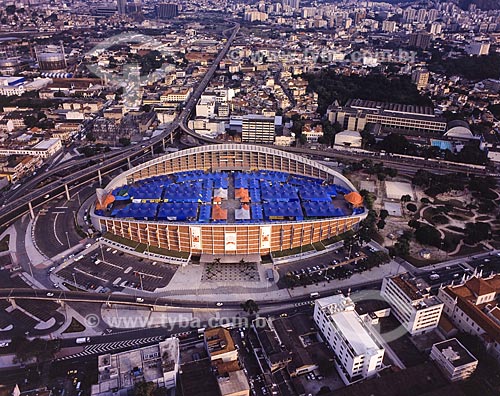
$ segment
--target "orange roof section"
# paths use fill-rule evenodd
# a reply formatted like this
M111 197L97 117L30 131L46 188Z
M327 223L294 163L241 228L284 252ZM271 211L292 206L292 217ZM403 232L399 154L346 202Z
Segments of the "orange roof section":
M108 194L101 205L98 199L96 202L96 210L105 210L107 207L109 205L115 201L115 197L111 194Z
M344 196L344 198L347 202L351 204L355 207L359 207L363 205L363 197L357 192L352 192Z
M215 220L227 220L227 210L222 208L220 205L213 205L212 208L212 219Z
M235 190L235 198L239 199L243 202L250 202L250 198L248 189L242 188L240 188Z

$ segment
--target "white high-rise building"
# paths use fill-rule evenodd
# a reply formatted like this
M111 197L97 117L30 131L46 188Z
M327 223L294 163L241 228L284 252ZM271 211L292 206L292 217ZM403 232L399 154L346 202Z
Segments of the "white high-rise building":
M382 362L385 350L374 336L369 325L365 324L356 311L354 302L348 297L341 294L315 300L314 320L326 340L335 353L335 365L341 377L346 384L375 375L382 367Z
M384 278L381 291L381 296L388 302L391 307L391 312L399 321L411 335L421 334L432 330L437 327L443 308L443 303L439 301L436 297L431 295L427 289L423 289L416 280L410 274L406 273L390 277Z
M438 22L433 22L430 26L430 33L433 35L438 35L442 33L442 24Z
M427 17L427 10L425 9L419 9L417 13L416 20L421 23L425 22Z
M385 20L382 24L382 31L387 32L394 32L396 29L396 22L394 21Z

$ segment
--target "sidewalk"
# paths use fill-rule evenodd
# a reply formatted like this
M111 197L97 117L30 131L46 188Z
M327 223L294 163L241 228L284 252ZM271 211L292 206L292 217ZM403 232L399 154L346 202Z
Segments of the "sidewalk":
M493 251L481 253L474 255L460 258L456 258L431 265L421 268L415 267L410 263L403 259L398 260L403 266L412 268L409 270L415 274L419 274L430 270L441 269L450 266L461 264L465 265L469 269L473 270L474 268L470 266L467 262L468 260L473 259L485 258L491 256L500 254L500 250L493 250Z
M315 251L315 250L289 256L274 258L273 256L273 261L275 265L279 265L293 262L325 254L332 251L340 249L343 245L343 241L339 241L332 244L328 246L325 246L325 250L319 251Z

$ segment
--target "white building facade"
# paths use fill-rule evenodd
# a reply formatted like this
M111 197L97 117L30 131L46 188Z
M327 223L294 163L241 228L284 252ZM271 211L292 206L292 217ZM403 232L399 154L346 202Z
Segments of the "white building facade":
M350 384L359 380L373 376L382 368L382 362L385 350L371 332L370 328L364 323L355 310L355 305L351 299L341 294L315 300L314 320L326 340L335 353L335 365L345 384Z
M435 296L431 296L428 291L419 288L415 280L411 279L409 274L403 274L392 277L384 278L381 290L381 296L390 304L392 313L411 335L416 335L431 331L437 327L443 310L443 303L438 300Z
M478 361L456 338L433 344L430 355L431 359L434 360L447 379L452 382L464 380L470 377L477 367Z

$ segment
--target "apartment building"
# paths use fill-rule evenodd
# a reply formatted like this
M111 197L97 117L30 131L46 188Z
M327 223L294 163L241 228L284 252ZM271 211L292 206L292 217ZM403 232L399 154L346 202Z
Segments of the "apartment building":
M434 296L431 296L428 290L422 282L412 277L408 272L391 277L384 278L381 290L381 296L388 302L391 307L391 311L398 320L411 335L421 334L432 330L436 328L442 313L443 307L443 303Z
M434 360L447 379L452 382L457 381L464 380L470 377L477 367L478 361L456 338L455 338L433 344L430 355L431 359Z
M363 321L355 310L355 303L348 297L340 294L329 297L318 299L315 302L313 319L335 354L335 365L345 384L350 384L359 380L373 376L382 368L382 362L385 350L374 336L370 327Z
M429 71L422 69L417 69L412 72L412 81L416 86L418 90L420 90L426 87L428 83L429 77Z
M165 92L160 96L160 100L162 103L167 102L183 103L187 101L192 92L192 87L173 87Z
M274 142L275 134L275 121L274 117L267 117L254 114L243 116L242 121L242 142L257 143L267 143L271 144Z

